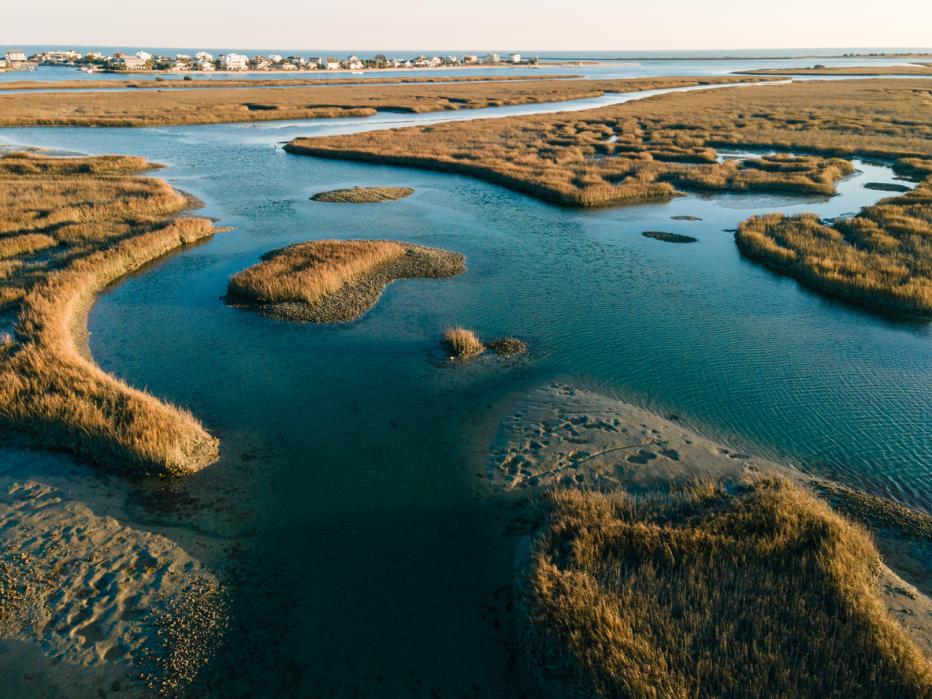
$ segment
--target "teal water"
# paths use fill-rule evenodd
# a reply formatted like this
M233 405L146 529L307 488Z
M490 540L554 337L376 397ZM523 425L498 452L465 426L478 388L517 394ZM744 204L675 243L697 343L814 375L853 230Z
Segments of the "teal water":
M820 295L741 258L728 231L749 215L775 210L841 216L885 196L862 185L894 178L883 164L862 162L833 199L750 195L687 196L666 204L587 211L560 208L463 176L287 155L277 144L296 135L365 128L357 119L331 122L134 129L5 129L0 137L9 142L95 153L134 153L170 165L158 174L207 202L203 212L236 229L152 265L101 296L90 317L92 352L103 368L193 410L224 442L221 462L175 485L140 484L130 503L136 524L162 527L225 574L233 596L234 626L208 683L214 696L534 696L510 645L507 612L512 559L508 507L483 485L486 451L499 419L522 392L554 379L576 382L682 416L698 429L929 511L932 464L932 331L928 324L891 321ZM329 327L282 323L224 305L227 276L255 262L262 253L300 240L328 238L394 238L461 251L470 269L457 279L397 282L372 312L353 324ZM454 322L475 328L484 336L517 335L532 347L526 359L449 368L437 344L441 330ZM418 190L407 200L378 206L338 206L308 201L315 190L356 185L405 184ZM695 245L672 245L640 236L643 230L666 230L700 238ZM683 213L701 217L701 222L672 221Z

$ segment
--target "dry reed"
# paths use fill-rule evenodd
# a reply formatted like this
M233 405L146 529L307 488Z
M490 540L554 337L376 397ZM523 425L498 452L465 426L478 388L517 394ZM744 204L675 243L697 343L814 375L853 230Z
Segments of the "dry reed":
M485 352L485 347L474 331L458 326L445 329L443 336L443 343L450 357L460 359L469 359Z
M0 126L107 126L126 127L367 116L383 111L416 113L562 101L599 96L606 93L692 85L713 81L722 83L771 79L724 77L704 80L692 78L665 78L630 80L548 80L497 82L483 81L447 84L403 84L297 87L250 87L185 90L146 90L79 92L45 92L0 94Z
M191 414L132 387L100 370L75 341L75 331L97 292L116 279L181 246L204 239L215 232L207 219L173 218L188 206L188 200L161 180L132 176L152 166L140 158L110 156L62 159L16 154L0 159L0 232L4 237L48 236L55 245L44 250L21 251L0 287L19 293L10 303L17 313L13 336L0 357L0 423L26 433L49 447L69 450L93 462L127 472L179 475L199 469L217 459L218 443Z
M883 200L850 218L840 218L830 225L824 225L815 215L785 216L778 214L752 217L741 224L735 237L741 253L775 270L788 274L811 286L841 298L890 314L911 317L932 318L932 176L909 193Z
M706 697L928 697L932 676L929 663L888 613L877 591L880 558L869 535L796 486L781 480L762 480L734 491L712 485L694 487L678 494L638 498L566 490L550 495L545 523L533 542L525 605L528 618L527 638L535 666L558 693L584 696L669 698Z

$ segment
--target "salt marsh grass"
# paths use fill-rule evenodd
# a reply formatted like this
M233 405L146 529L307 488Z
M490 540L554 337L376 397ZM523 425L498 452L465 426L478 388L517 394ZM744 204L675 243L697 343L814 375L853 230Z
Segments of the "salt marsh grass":
M869 535L796 486L782 480L762 480L733 490L713 485L697 486L669 496L632 497L565 490L550 496L543 525L532 546L526 604L529 643L534 663L558 693L605 697L850 697L855 696L928 697L932 674L927 660L889 615L876 589L880 557Z
M134 176L152 165L137 157L110 157L58 159L16 154L0 159L0 241L6 241L14 255L0 282L0 299L17 314L14 332L0 359L0 423L27 433L46 446L69 450L89 460L125 472L179 475L201 468L218 458L218 443L190 413L132 387L99 369L76 342L75 333L96 293L110 282L177 248L209 237L216 230L208 219L176 218L190 203L164 181Z

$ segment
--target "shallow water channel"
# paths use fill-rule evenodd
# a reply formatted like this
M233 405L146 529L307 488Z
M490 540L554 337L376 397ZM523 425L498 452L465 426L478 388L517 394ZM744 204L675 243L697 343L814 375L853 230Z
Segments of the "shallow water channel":
M932 505L932 331L928 324L892 321L826 297L741 258L728 231L749 215L774 211L845 215L890 194L864 188L865 183L898 181L887 165L859 161L834 198L749 194L691 195L663 204L593 210L565 209L462 176L285 154L278 143L292 137L495 114L497 110L347 120L130 129L3 129L0 141L85 152L138 154L170 166L157 174L207 202L202 212L236 229L160 261L116 285L101 297L90 316L91 348L101 367L193 411L223 442L222 461L180 483L133 486L126 506L133 525L166 533L220 571L233 593L234 626L209 682L216 696L534 696L510 645L507 612L512 562L511 509L484 485L487 449L500 419L526 390L556 379L601 390L681 417L702 431L928 511ZM453 279L393 283L374 310L355 323L324 327L280 322L227 306L221 300L228 277L273 249L310 238L393 238L459 251L467 255L468 273ZM439 333L451 323L473 327L486 337L516 335L531 345L525 358L450 367L438 346ZM408 200L372 206L343 206L309 201L315 191L353 185L408 185L417 190ZM696 236L696 245L674 245L641 237L646 229Z

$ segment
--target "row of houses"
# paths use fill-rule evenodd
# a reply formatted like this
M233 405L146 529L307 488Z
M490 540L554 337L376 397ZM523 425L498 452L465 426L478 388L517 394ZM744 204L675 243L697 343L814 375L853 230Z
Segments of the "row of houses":
M364 59L352 54L344 59L319 56L308 57L271 54L250 56L238 53L221 54L217 57L204 50L191 55L177 54L173 56L155 55L143 50L133 54L118 52L110 56L96 51L84 54L71 50L53 50L41 52L27 58L23 51L7 51L2 68L42 65L79 66L88 71L107 70L126 72L158 71L199 72L224 71L276 71L343 70L431 68L466 65L495 64L519 64L536 63L536 59L527 61L519 53L512 53L503 59L499 54L453 56L426 56L422 54L412 58L388 58L383 53Z

